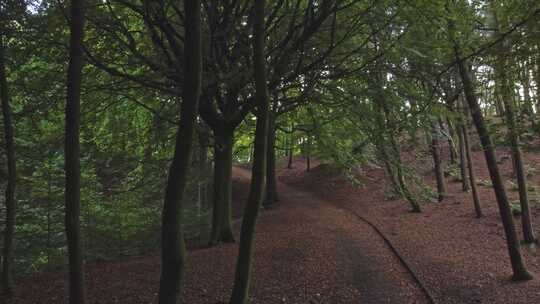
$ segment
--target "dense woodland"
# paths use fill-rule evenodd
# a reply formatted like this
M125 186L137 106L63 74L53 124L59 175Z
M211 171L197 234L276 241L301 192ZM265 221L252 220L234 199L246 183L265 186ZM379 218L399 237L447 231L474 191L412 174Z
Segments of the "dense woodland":
M432 204L442 204L453 195L448 189L449 176L454 176L469 195L470 217L483 217L474 151L483 152L506 243L507 259L499 262L511 266L512 280L523 281L534 279L522 256L523 246L536 243L535 219L530 205L540 203L530 197L536 186L526 180L533 173L523 154L538 153L540 130L540 2L533 0L228 0L218 1L72 0L68 1L4 0L0 2L0 94L3 118L0 181L5 195L1 197L2 263L1 286L8 299L17 288L17 282L44 271L66 272L66 302L86 303L85 266L92 263L159 252L161 267L155 300L162 304L180 303L187 255L194 254L187 247L217 247L236 242L239 246L229 304L249 303L252 276L257 219L268 209L282 208L276 171L280 164L291 167L294 157L303 157L308 171L314 162L332 163L353 184L358 182L358 168L369 164L384 169L389 194L416 214ZM237 211L232 205L232 179L234 166L251 169L250 193ZM425 180L411 163L409 147L429 150L435 184ZM511 181L520 198L516 201L509 198L507 181L500 169L499 150L510 151L513 172ZM234 230L235 213L242 214L239 234Z

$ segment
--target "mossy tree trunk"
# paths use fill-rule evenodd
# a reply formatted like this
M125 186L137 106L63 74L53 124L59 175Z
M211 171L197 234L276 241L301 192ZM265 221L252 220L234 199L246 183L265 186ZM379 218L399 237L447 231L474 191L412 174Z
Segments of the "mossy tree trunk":
M192 153L198 106L201 90L202 61L201 38L201 23L200 0L184 1L185 21L184 56L184 76L182 104L173 158L169 168L162 215L161 252L161 269L158 299L160 304L176 304L180 301L182 281L184 276L185 248L182 225L182 201L188 178L188 174Z
M263 196L266 170L267 144L269 100L266 77L265 56L264 44L265 42L265 0L255 0L254 7L253 41L255 89L256 88L255 96L257 105L257 120L254 144L254 157L252 169L252 176L249 196L242 223L241 232L239 253L236 266L235 279L233 290L229 304L248 304L249 295L249 289L251 273L253 243L255 234L255 227Z

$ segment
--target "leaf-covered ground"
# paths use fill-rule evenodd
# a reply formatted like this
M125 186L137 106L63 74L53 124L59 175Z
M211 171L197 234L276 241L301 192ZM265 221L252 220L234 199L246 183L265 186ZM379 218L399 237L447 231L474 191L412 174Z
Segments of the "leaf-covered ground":
M461 191L461 185L455 177L448 176L447 180L450 197L446 198L443 203L429 203L423 206L423 214L408 213L409 207L404 201L385 199L385 191L389 189L385 182L383 169L373 167L364 168L359 174L361 186L356 188L345 182L345 177L329 165L321 165L308 173L304 172L305 164L298 164L293 170L285 171L281 178L283 182L301 189L308 189L324 200L360 213L378 226L391 241L417 274L438 303L540 303L540 258L536 247L522 246L522 251L527 265L535 277L532 281L517 283L510 281L511 272L506 244L497 206L482 151L478 151L473 154L478 179L480 199L485 216L480 219L475 218L471 194ZM540 236L540 188L540 156L535 153L526 153L526 161L528 169L532 211L534 215L536 235ZM409 154L405 155L411 169L416 171L424 177L428 184L435 188L435 181L431 168L431 160L427 151L415 151L415 155ZM512 180L512 165L507 151L501 149L498 154L500 164L511 201L517 200L518 195ZM521 223L518 216L513 218L521 239ZM449 159L446 154L445 163Z
M424 296L410 276L378 235L367 225L357 220L354 216L307 192L280 184L281 197L278 207L263 212L257 228L255 260L251 303L426 303ZM87 266L87 287L89 303L155 303L159 272L159 261L158 254L116 262L104 262ZM231 289L237 246L233 244L207 249L197 249L189 252L187 275L184 293L185 303L226 303ZM10 303L61 303L65 301L65 273L44 273L20 282L15 299ZM235 168L235 200L245 199L249 172Z
M296 158L293 169L280 168L279 175L280 200L277 206L261 213L257 230L251 303L428 303L426 297L412 277L373 229L354 216L351 211L367 218L377 226L394 245L438 303L540 303L540 260L535 249L522 247L528 267L538 276L533 280L522 284L509 281L510 270L504 237L492 191L489 186L479 186L485 218L475 219L469 193L461 192L460 184L450 176L448 182L451 196L442 203L431 203L424 205L424 212L420 214L409 213L407 204L400 200L389 200L384 196L387 189L382 168L366 167L359 174L361 186L353 187L340 172L331 166L315 163L312 171L306 172L304 159ZM159 272L159 256L155 255L92 264L87 267L87 288L89 303L155 303ZM226 303L232 286L237 245L229 244L211 248L190 250L184 295L185 303ZM51 272L36 275L19 282L15 299L7 303L65 303L65 273ZM235 167L234 190L235 209L240 208L247 195L250 172ZM413 168L425 177L428 183L434 184L428 155L420 153L414 157L408 156ZM481 152L474 154L480 184L489 180ZM540 160L537 154L526 154L529 171L533 173ZM501 151L500 156L506 179L511 179L511 165ZM533 194L533 211L536 217L540 216L540 205ZM534 174L530 174L531 185L539 185L540 178ZM509 194L516 199L516 194L509 183ZM519 229L519 218L515 224Z

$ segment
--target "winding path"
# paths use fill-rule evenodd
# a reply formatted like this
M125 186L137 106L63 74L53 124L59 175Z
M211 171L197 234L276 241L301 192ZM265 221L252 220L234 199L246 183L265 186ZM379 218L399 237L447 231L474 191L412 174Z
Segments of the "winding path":
M258 224L256 259L263 259L271 251L272 267L283 280L290 277L290 290L281 290L284 296L289 295L292 299L284 298L283 303L321 303L431 303L429 299L409 271L402 263L381 236L368 224L362 221L354 214L344 209L338 209L335 205L320 199L310 193L279 183L280 201L277 207L263 212ZM234 172L248 178L249 172L239 169ZM259 288L255 287L255 299Z

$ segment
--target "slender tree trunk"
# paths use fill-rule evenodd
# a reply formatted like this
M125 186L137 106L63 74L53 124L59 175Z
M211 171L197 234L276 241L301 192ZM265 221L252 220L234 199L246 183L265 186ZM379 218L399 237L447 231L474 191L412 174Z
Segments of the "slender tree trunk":
M446 184L444 174L444 170L440 153L439 134L437 127L433 121L431 127L431 143L430 147L434 163L434 171L436 178L438 194L438 201L441 202L443 201L446 195Z
M11 296L13 285L12 274L14 227L15 229L15 212L16 204L15 197L16 175L16 165L14 139L14 134L10 101L5 64L4 45L4 41L3 28L0 27L0 95L4 125L5 148L7 163L7 184L5 192L5 197L6 215L5 222L2 267L2 280L3 290L6 295Z
M536 64L536 68L534 72L535 81L536 85L536 100L535 104L536 108L536 116L540 116L540 54L537 53L535 57ZM537 49L540 49L540 42L536 44Z
M498 168L497 161L493 145L482 114L475 92L473 81L465 59L461 59L460 51L457 45L455 47L455 54L467 102L469 106L471 114L479 135L484 150L486 161L492 182L498 205L501 218L503 224L513 272L513 278L516 280L532 280L532 276L527 270L521 254L519 241L516 232L505 188Z
M459 160L460 170L461 180L462 186L462 190L466 192L469 191L470 187L467 171L467 158L465 146L464 135L463 131L464 129L463 122L461 119L459 122L457 133L458 133L459 151L459 156L460 162Z
M457 150L454 143L455 133L453 127L449 118L446 118L448 134L445 134L447 139L450 159L450 164L456 164L457 160L457 154L458 156ZM439 118L439 124L442 131L444 132L445 129L443 120Z
M208 157L208 148L210 144L209 131L205 125L200 124L200 128L198 132L198 140L199 144L198 159L199 181L201 197L201 205L203 208L207 208L207 188L208 182L207 178L209 166Z
M508 126L508 138L510 145L512 156L514 171L517 181L519 192L522 220L522 229L525 243L531 243L536 241L529 204L527 189L527 184L520 145L519 133L514 104L513 100L514 94L512 87L512 80L506 72L506 69L510 62L507 58L509 48L506 41L502 41L499 47L498 59L495 67L496 79L496 83L502 100L505 107L506 122ZM496 12L494 9L495 25L497 29L497 33L499 36L499 24Z
M257 102L257 121L255 139L254 143L255 147L251 184L249 196L245 211L241 229L240 247L237 262L235 276L235 281L230 302L232 304L247 304L249 299L249 290L251 271L252 250L255 233L255 228L256 222L262 201L265 181L267 144L269 101L266 77L265 57L264 53L265 31L264 27L265 5L265 0L255 0L254 6L253 43L254 55L255 95Z
M233 155L234 134L232 130L226 134L225 143L225 153L224 157L225 161L224 166L224 184L223 193L224 205L221 224L219 241L223 242L228 243L234 242L235 240L232 228L232 177Z
M225 212L223 211L224 205L223 193L224 183L224 155L223 148L216 142L214 149L214 157L213 180L213 193L212 202L213 206L212 211L212 219L211 232L209 242L209 246L213 246L219 242L220 231L222 218L221 214Z
M214 245L220 242L230 243L235 241L232 229L231 190L232 188L232 158L234 134L232 130L223 128L224 130L215 131L215 137L216 143L215 147L214 176L214 186L213 209L212 226L210 240L210 245Z
M523 235L525 243L531 243L536 241L534 230L531 217L532 217L529 205L526 176L524 170L522 155L519 142L519 136L515 119L515 115L512 103L509 99L511 97L506 93L502 100L505 102L506 116L509 131L508 133L509 141L511 146L512 158L514 167L514 171L517 181L521 208ZM503 71L501 71L501 77L505 87L507 87L508 83ZM501 91L510 93L508 90L503 88Z
M275 115L270 115L269 117L268 138L267 153L266 190L265 188L266 193L265 198L263 205L266 206L270 206L278 201L277 179L276 174L276 152L275 148L276 138L276 121Z
M307 141L306 144L305 159L306 157L306 171L309 172L311 168L311 161L310 157L311 151L311 135L308 135Z
M531 94L531 84L530 80L529 69L527 61L523 62L521 82L523 87L524 96L523 101L524 103L525 113L532 127L535 128L536 126L533 102Z
M288 159L287 168L290 169L292 168L293 158L293 144L294 143L290 142L291 147L289 148Z
M161 250L161 270L159 290L159 304L177 304L180 298L183 279L185 255L185 246L183 236L181 206L185 188L187 183L195 129L198 106L201 90L202 61L201 40L201 23L200 0L184 1L185 23L184 54L184 76L182 103L173 159L170 165L165 193L162 217Z
M461 98L462 100L463 109L462 113L464 117L461 120L461 132L463 137L464 147L464 153L466 157L470 183L471 188L472 192L473 201L476 217L479 218L483 216L477 189L475 173L474 166L472 159L472 153L470 145L470 141L469 137L468 128L469 121L467 113L468 106L466 100Z
M80 143L79 139L80 119L80 99L82 78L83 56L83 50L82 46L84 35L84 8L85 2L81 0L71 0L71 6L69 60L67 79L67 96L65 114L65 224L69 262L69 304L85 304L83 253L80 226Z
M411 205L411 212L417 213L421 213L421 208L414 196L409 190L405 182L405 178L401 161L401 155L399 147L393 135L392 130L388 123L389 116L385 109L385 105L382 106L376 103L377 108L376 119L377 125L378 127L376 140L377 144L376 144L385 164L385 167L395 191ZM388 143L384 135L385 131L389 135ZM386 150L389 145L390 151Z
M295 125L291 124L289 143L288 150L289 148L288 159L287 169L292 169L292 166L294 158L294 146L295 142L294 137L294 126Z

